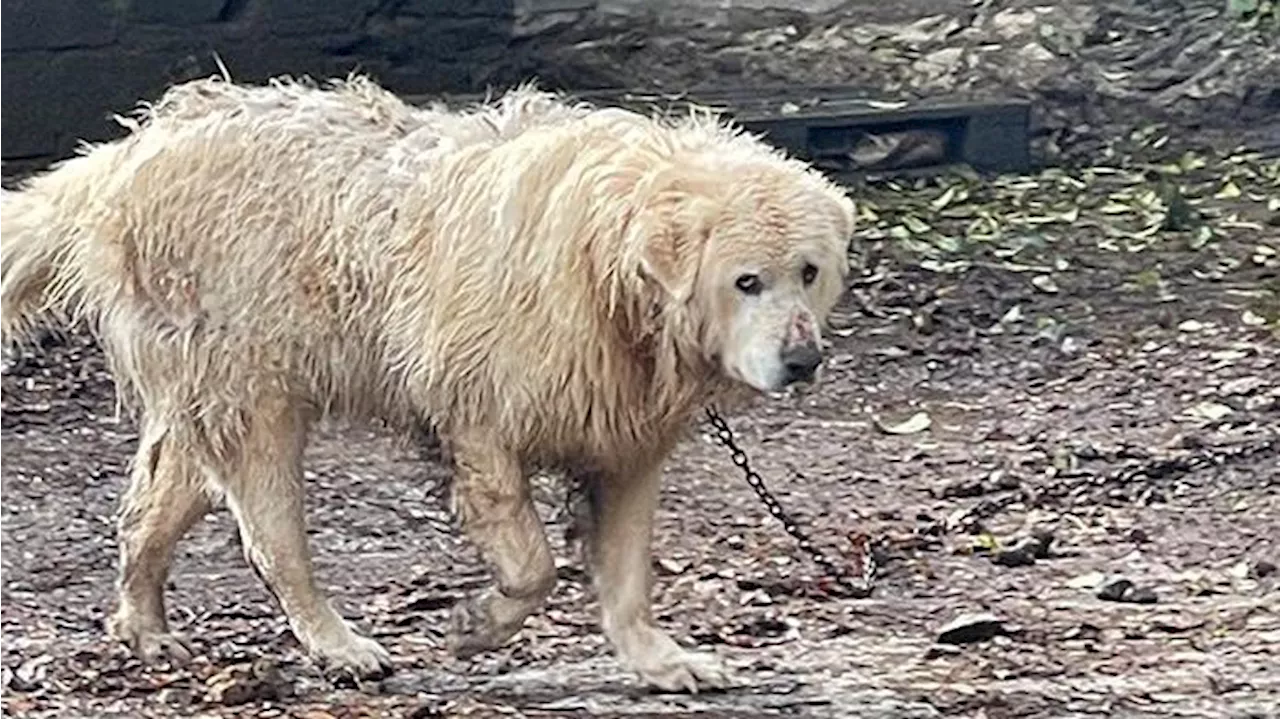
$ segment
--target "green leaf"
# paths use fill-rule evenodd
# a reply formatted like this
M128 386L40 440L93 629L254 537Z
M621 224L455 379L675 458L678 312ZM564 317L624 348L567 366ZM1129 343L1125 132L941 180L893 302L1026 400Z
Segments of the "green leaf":
M932 228L930 225L916 217L907 215L902 218L903 225L913 234L918 235L928 233Z
M1214 196L1217 199L1235 199L1241 197L1242 191L1236 183L1229 179Z

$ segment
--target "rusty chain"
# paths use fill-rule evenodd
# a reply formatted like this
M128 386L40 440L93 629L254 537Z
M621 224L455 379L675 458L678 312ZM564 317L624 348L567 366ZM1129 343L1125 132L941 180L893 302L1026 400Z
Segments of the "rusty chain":
M715 432L715 439L729 450L733 462L742 472L748 484L764 504L771 515L781 523L785 531L795 540L800 549L809 555L848 596L862 598L870 596L874 587L876 568L869 535L850 533L849 538L855 553L860 559L860 574L855 578L853 574L822 551L788 514L765 484L763 479L751 466L745 451L738 446L732 429L714 406L707 406L705 415Z

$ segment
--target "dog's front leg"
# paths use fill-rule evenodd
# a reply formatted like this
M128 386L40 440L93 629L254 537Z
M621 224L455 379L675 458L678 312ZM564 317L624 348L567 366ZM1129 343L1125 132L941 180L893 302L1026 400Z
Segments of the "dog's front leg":
M454 494L455 510L466 534L492 568L496 584L471 600L455 605L448 639L449 648L459 657L465 657L500 646L518 631L530 614L540 608L554 586L556 578L554 563L544 529L531 498L527 478L519 459L484 436L475 435L454 441L453 450L456 466Z
M651 611L650 545L661 480L661 468L637 474L603 474L584 479L591 515L589 555L595 586L601 603L603 628L623 663L649 684L664 690L697 692L702 689L723 686L727 680L725 668L714 655L685 650L654 624Z

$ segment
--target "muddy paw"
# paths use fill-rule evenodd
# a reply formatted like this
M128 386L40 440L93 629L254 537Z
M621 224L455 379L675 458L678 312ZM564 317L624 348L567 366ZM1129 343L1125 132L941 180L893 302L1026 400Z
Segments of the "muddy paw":
M192 653L185 640L174 634L166 632L149 632L139 634L128 644L132 652L144 662L151 664L168 662L172 664L179 665L188 663L192 657Z
M348 631L345 636L332 641L316 642L311 649L312 656L325 667L326 671L346 672L362 678L379 678L389 674L393 666L389 652L375 641Z
M681 650L666 655L659 661L636 667L636 671L643 682L659 690L671 692L686 691L692 693L725 687L729 682L729 674L723 663L714 655Z
M488 614L478 602L462 601L454 605L451 615L450 625L447 635L447 644L450 652L459 658L464 659L494 648L492 622Z
M140 626L140 622L127 615L117 615L112 619L109 630L111 635L126 645L132 654L147 664L169 663L179 665L189 662L192 657L191 649L181 637L165 630Z

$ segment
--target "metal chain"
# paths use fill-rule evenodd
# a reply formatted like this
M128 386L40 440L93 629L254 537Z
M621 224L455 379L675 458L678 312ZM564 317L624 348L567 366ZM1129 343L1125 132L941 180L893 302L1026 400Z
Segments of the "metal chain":
M856 578L848 571L816 546L810 538L786 512L764 482L763 478L752 468L745 452L737 445L733 431L714 406L707 406L705 415L715 431L715 439L730 451L731 460L742 471L747 482L764 504L771 515L780 522L787 533L795 539L800 549L805 552L837 583L853 597L863 598L871 595L874 586L876 567L869 536L862 534L850 533L849 538L861 560L860 576Z

